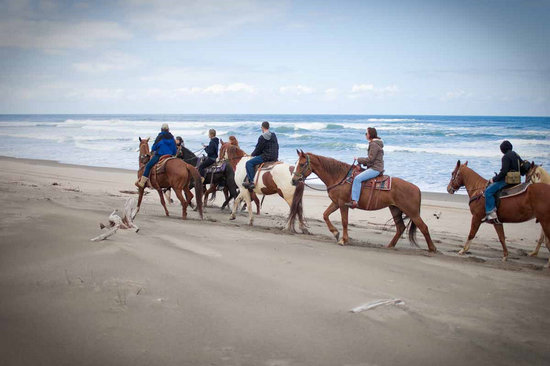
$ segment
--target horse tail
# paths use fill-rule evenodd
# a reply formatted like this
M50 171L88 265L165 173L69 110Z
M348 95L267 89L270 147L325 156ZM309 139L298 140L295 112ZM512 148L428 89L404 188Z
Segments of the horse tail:
M294 193L290 209L289 220L289 229L293 232L295 232L295 222L297 215L300 222L303 222L303 195L305 186L304 182L298 182Z
M409 228L408 233L409 239L411 246L415 246L415 247L419 248L419 246L416 240L416 233L417 227L412 219L409 222Z
M198 211L199 211L200 218L203 219L203 186L201 181L201 177L197 169L189 164L187 164L188 171L190 172L192 177L194 181L196 198Z

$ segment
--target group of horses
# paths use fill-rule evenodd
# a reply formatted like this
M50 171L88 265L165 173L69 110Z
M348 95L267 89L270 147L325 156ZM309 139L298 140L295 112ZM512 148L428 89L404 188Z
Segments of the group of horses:
M187 217L187 208L194 196L190 189L194 185L197 205L196 210L203 219L203 199L206 206L209 192L215 194L219 183L224 182L225 199L222 210L228 205L230 200L234 200L230 218L234 221L241 201L245 201L248 211L249 225L253 225L252 200L256 205L258 215L260 211L259 195L279 195L288 203L290 212L285 229L294 232L296 217L302 232L308 233L303 216L303 196L305 180L312 172L325 184L331 203L323 214L323 218L339 245L349 244L348 225L349 203L351 195L351 181L360 168L335 159L297 150L298 159L295 166L280 162L271 163L260 167L256 173L254 190L248 190L242 186L246 176L245 164L251 158L239 146L226 142L221 145L219 157L227 164L225 170L206 178L203 185L194 160L174 158L166 161L163 174L151 174L149 183L158 193L166 215L169 216L162 190L172 188L181 203L183 220ZM391 189L383 190L373 187L375 179L364 183L358 207L364 210L377 210L389 207L397 231L386 247L393 248L407 228L410 244L418 247L415 234L418 227L424 237L430 252L437 252L427 226L420 216L421 192L417 186L400 178L391 177ZM500 199L497 214L500 221L493 223L503 249L503 261L508 255L502 223L516 223L536 219L542 228L537 247L530 255L537 255L543 240L550 252L550 176L543 168L532 163L526 179L526 189L521 193ZM452 173L447 189L451 195L464 186L470 198L469 204L472 215L471 226L467 240L459 254L467 253L485 215L485 201L483 193L489 182L468 167L468 161L463 164L459 160ZM138 177L142 176L146 163L150 160L149 139L140 139ZM340 209L343 234L332 224L328 216ZM139 188L138 210L139 212L145 188ZM205 190L206 184L210 184L210 188Z

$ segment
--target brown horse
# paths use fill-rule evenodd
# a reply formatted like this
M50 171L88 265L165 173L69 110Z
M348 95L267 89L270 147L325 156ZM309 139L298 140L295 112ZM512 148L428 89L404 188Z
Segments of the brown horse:
M165 172L157 175L154 171L156 165L151 170L149 184L158 192L161 203L165 211L166 216L170 216L168 212L162 191L162 188L166 188L171 187L175 192L182 205L182 218L186 220L187 214L187 207L193 196L189 188L189 184L193 178L195 185L195 191L197 198L197 206L201 219L203 218L202 201L199 197L202 197L202 186L200 174L196 168L180 159L170 159L165 164ZM151 157L149 146L149 138L145 139L138 138L140 142L139 149L139 163L138 178L142 177L145 166ZM139 211L144 192L144 188L139 188L139 195L137 207L137 211ZM188 200L184 199L182 192L184 190Z
M524 222L535 218L539 221L546 236L550 236L550 190L550 186L542 183L536 183L528 186L526 191L520 194L502 199L498 208L497 213L500 224L493 224L497 233L503 249L503 261L507 260L508 252L505 241L505 236L502 223L515 223ZM469 206L472 216L470 232L464 247L458 252L461 255L469 251L471 241L473 240L485 216L485 204L484 191L487 186L488 182L474 171L467 166L468 162L461 164L459 160L452 174L447 190L451 195L463 186L465 187L470 198ZM550 251L550 244L547 240L546 244Z
M349 243L348 230L348 207L344 204L350 201L351 193L351 184L346 183L347 174L355 167L334 159L297 150L299 158L292 180L293 184L301 181L312 173L316 174L324 183L327 187L327 192L332 202L323 215L324 220L337 241L340 233L329 219L329 215L339 209L341 214L343 229L343 237L338 241L338 245L345 245ZM427 226L420 217L421 192L417 186L399 178L392 178L392 188L388 191L375 191L371 193L368 189L363 190L358 203L360 209L365 209L369 204L371 194L375 195L374 203L368 210L377 210L389 207L396 226L396 233L387 247L393 248L406 228L403 218L403 213L412 220L409 230L409 239L411 243L417 246L415 238L416 227L418 227L425 237L429 250L435 252L436 248L431 239Z

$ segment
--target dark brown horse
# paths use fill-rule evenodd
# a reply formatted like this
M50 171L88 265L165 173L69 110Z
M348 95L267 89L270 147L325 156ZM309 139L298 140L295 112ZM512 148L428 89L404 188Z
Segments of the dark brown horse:
M195 185L195 193L198 198L202 197L202 187L200 174L196 168L180 159L170 159L165 164L165 172L157 175L154 171L156 166L153 167L149 176L149 184L158 192L161 203L165 211L166 216L170 216L168 212L162 191L162 188L166 188L171 187L175 192L182 205L182 218L186 220L187 214L187 207L193 196L189 188L189 184L193 178ZM140 142L139 149L139 163L138 178L142 177L145 166L151 157L149 146L149 138L145 139L139 138ZM140 187L137 209L139 211L145 189ZM197 206L201 220L203 217L202 200L197 198ZM184 199L182 192L184 190L188 200Z
M337 244L344 245L349 243L348 230L348 207L344 204L350 201L351 193L351 184L345 182L348 174L354 166L328 157L297 151L299 158L292 180L293 184L303 180L312 173L316 174L327 187L327 192L332 202L323 215L324 220L337 241L340 233L329 219L330 214L340 209L343 228L343 235ZM398 178L392 178L392 188L388 191L381 191L375 190L372 194L369 189L363 189L358 204L360 209L365 209L369 204L371 194L375 195L374 204L370 205L369 210L377 210L389 207L396 226L396 233L387 247L393 248L406 228L403 218L403 213L412 221L409 230L409 241L416 246L415 233L417 226L425 237L429 250L435 252L436 248L431 239L427 226L420 217L421 192L418 187L413 184Z
M539 221L546 236L550 236L550 186L543 183L536 183L528 186L527 190L520 194L501 199L497 214L500 224L493 224L497 233L503 249L503 261L507 260L508 252L505 241L505 236L502 223L515 223L524 222L535 218ZM485 216L485 204L484 191L487 186L488 182L474 171L467 166L468 162L461 164L459 160L452 173L451 179L448 185L447 190L451 195L463 186L465 187L470 198L469 204L472 215L470 232L464 247L460 250L459 254L463 254L469 251L471 241L473 240ZM547 240L547 245L550 251L550 244Z

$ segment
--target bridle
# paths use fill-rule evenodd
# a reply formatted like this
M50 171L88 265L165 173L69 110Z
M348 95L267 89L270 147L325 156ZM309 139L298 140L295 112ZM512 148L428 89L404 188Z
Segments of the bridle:
M453 194L459 190L462 186L457 181L458 176L460 171L460 169L459 167L455 173L453 173L451 180L449 184L450 188L453 191L449 191L449 193Z
M310 161L310 158L308 154L305 154L306 158L306 161L303 165L302 164L303 168L301 173L297 173L297 168L294 172L292 176L297 177L296 181L302 181L309 175L313 172ZM309 173L306 174L306 173L309 168Z

